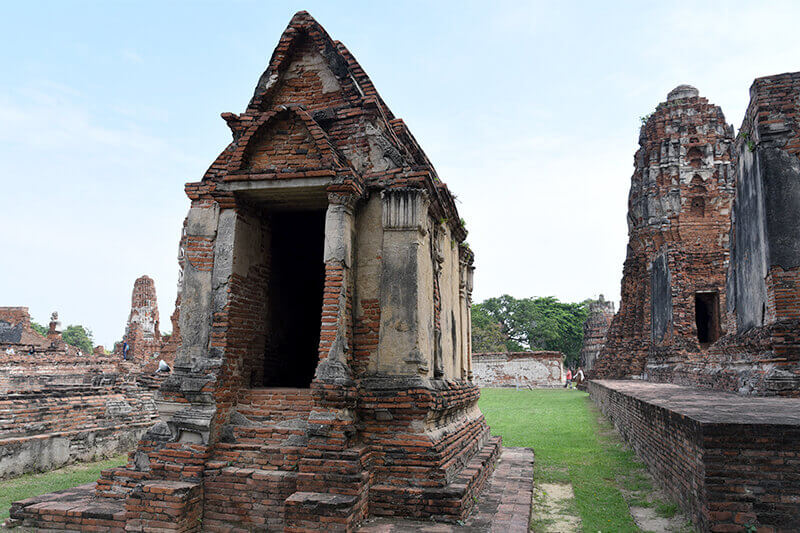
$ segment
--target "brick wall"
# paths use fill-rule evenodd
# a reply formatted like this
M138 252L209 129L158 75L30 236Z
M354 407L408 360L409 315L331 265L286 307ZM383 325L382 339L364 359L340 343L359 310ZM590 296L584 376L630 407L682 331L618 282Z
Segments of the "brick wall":
M472 368L475 384L481 387L521 387L543 388L560 387L564 385L565 373L563 366L564 355L560 352L537 351L539 352L480 353L472 354Z
M140 388L134 383L127 383L121 381L105 386L92 386L80 385L5 394L0 401L0 477L13 476L33 471L45 471L78 461L94 460L129 451L148 427L156 421L157 413L152 400L152 391ZM106 380L117 377L111 374Z
M607 381L589 381L588 386L592 399L609 418L662 486L702 530L720 532L743 531L746 525L755 525L763 532L793 531L800 527L800 482L795 475L800 462L800 421L797 417L797 399L764 399L765 404L753 404L751 400L724 393L719 397L669 385Z
M588 390L592 399L606 416L612 421L619 432L645 464L658 482L689 515L695 518L702 516L704 507L702 491L703 463L699 442L700 429L699 424L676 413L641 401L634 397L619 393L595 381L588 381Z
M100 350L87 355L65 344L57 333L44 337L32 330L27 308L0 308L0 319L19 328L19 334L14 336L14 343L0 343L0 477L13 476L32 471L47 471L70 463L104 458L132 449L144 431L158 419L152 397L163 379L161 375L141 374L141 367L132 361L124 362L119 356L106 354Z

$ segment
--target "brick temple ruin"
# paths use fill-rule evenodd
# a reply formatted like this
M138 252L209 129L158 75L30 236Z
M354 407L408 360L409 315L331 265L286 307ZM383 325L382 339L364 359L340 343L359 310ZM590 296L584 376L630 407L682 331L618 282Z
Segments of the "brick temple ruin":
M642 127L631 185L628 216L629 242L623 272L621 304L607 334L607 341L595 364L593 375L607 377L650 376L668 382L672 373L689 362L687 354L703 354L709 345L720 337L724 323L721 317L726 304L726 273L729 257L728 241L735 181L733 165L733 126L727 124L721 109L700 96L692 86L679 86L670 93Z
M161 359L171 366L180 340L178 321L179 300L176 304L176 312L172 315L173 330L172 334L166 338L161 336L158 305L154 280L148 276L144 275L136 279L132 293L131 302L131 309L122 341L115 345L114 354L139 367L145 372L153 372L157 370Z
M597 357L605 346L608 330L615 314L614 303L611 301L606 301L602 293L598 299L590 301L588 305L588 315L583 330L584 336L581 350L579 358L580 365L585 372L591 370Z
M465 243L466 232L451 194L402 120L393 115L353 56L306 12L296 13L279 42L244 114L223 113L234 137L199 182L185 186L191 205L185 224L179 324L181 342L171 374L156 397L161 419L142 439L126 467L105 471L97 484L15 503L11 512L14 523L81 529L99 525L111 530L318 530L351 531L369 515L459 521L468 516L500 453L500 438L493 438L477 404L480 389L471 382L470 309L473 255ZM533 454L523 449L508 459L520 476L521 497L529 502ZM529 507L517 527L527 528Z
M78 461L99 459L130 451L147 429L158 419L153 395L160 382L157 378L139 373L129 365L122 365L119 358L108 354L100 347L92 353L83 353L64 342L58 330L57 314L53 316L47 336L40 335L32 327L28 309L24 307L0 307L0 442L0 478L36 471L46 471Z
M565 386L564 358L564 354L556 351L534 351L524 352L472 353L473 365L474 383L482 388L495 387L552 388Z
M741 531L749 527L771 532L800 530L800 360L800 120L800 72L755 79L751 89L751 101L737 138L719 110L689 86L676 87L643 125L632 180L628 217L630 239L623 275L621 304L608 332L608 339L589 377L588 390L657 479L703 531Z

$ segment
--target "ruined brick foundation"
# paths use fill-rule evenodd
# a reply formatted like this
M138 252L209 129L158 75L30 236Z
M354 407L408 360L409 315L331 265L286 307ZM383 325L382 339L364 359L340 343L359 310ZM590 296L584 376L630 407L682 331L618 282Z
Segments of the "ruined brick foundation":
M65 344L57 332L55 318L47 338L32 329L28 309L23 307L2 307L0 311L0 434L0 478L38 471L47 471L75 462L101 459L132 450L141 436L158 419L153 394L163 380L159 377L142 374L99 350L92 354L84 354L75 348Z
M589 377L598 378L638 378L752 395L800 396L800 226L796 214L800 209L800 132L798 128L800 73L764 77L753 81L749 108L735 143L719 108L711 106L689 86L677 87L643 126L632 181L629 214L630 241L623 274L621 306L609 329L606 343Z
M733 210L733 223L730 234L731 258L727 272L727 334L710 346L706 354L692 354L677 361L669 374L663 376L663 367L654 359L650 375L673 382L755 395L774 395L800 397L800 216L800 97L800 73L787 73L755 79L750 90L751 100L735 143L737 184Z

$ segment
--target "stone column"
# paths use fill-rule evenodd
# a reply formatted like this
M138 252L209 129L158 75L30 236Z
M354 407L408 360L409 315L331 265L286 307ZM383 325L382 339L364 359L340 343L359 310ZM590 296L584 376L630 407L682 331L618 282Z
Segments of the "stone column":
M466 378L471 382L473 380L472 361L472 350L471 327L471 308L474 273L474 266L467 264L466 269L466 327L465 336L467 344L466 356L467 358L467 374Z
M427 230L428 214L428 201L426 193L421 189L402 188L382 191L383 215L383 234L381 288L381 321L378 354L378 371L384 374L428 376L433 350L433 266L428 248L430 237Z
M231 232L229 243L216 242L219 226L231 226L235 218L234 210L225 210L221 214L217 203L192 205L187 217L186 230L186 246L182 280L180 326L182 342L175 359L173 371L156 396L156 400L161 418L167 425L174 441L191 443L208 444L211 438L211 426L216 410L213 394L207 386L213 379L213 370L221 365L221 354L211 354L211 330L213 313L220 303L215 301L214 285L219 285L219 279L226 277L224 270L230 275L230 259L232 255L232 227L225 230ZM222 256L217 258L215 270L215 256Z
M354 208L356 200L353 196L334 193L329 193L325 225L324 258L326 273L324 290L320 342L320 362L316 371L315 379L328 382L333 381L352 382L352 374L347 361L352 346L351 331L350 303L353 288Z
M335 514L356 521L364 518L361 510L366 509L366 491L363 487L367 477L362 449L352 450L353 440L357 434L356 390L348 360L352 348L352 332L351 302L353 293L354 217L355 196L329 193L325 227L324 258L326 272L324 289L321 332L319 349L320 359L312 386L314 404L308 419L308 442L300 462L295 493L286 500L285 515L289 529L304 527L310 516L317 521ZM338 500L335 510L327 506L333 494L337 494Z
M462 256L463 254L459 253L459 312L461 331L461 343L460 347L461 353L461 371L460 376L462 380L469 380L469 363L470 359L469 346L470 341L469 334L471 329L469 324L470 310L470 305L467 287L468 264Z

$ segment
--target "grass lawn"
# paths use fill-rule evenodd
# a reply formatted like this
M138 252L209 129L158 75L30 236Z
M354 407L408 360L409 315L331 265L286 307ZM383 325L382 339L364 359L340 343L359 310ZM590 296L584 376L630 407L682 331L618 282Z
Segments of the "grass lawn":
M631 517L628 504L620 488L637 493L645 493L652 488L648 479L642 475L643 465L636 460L635 455L612 436L607 423L598 422L598 415L586 393L576 390L540 390L482 389L479 405L492 429L493 434L502 436L504 446L532 447L535 453L535 478L537 483L571 483L575 497L575 514L581 517L583 530L589 532L640 532Z
M95 481L100 477L101 470L122 465L127 462L127 453L102 461L77 464L44 473L29 474L6 480L0 481L0 524L9 517L9 509L12 502L38 495L70 488L79 485Z

